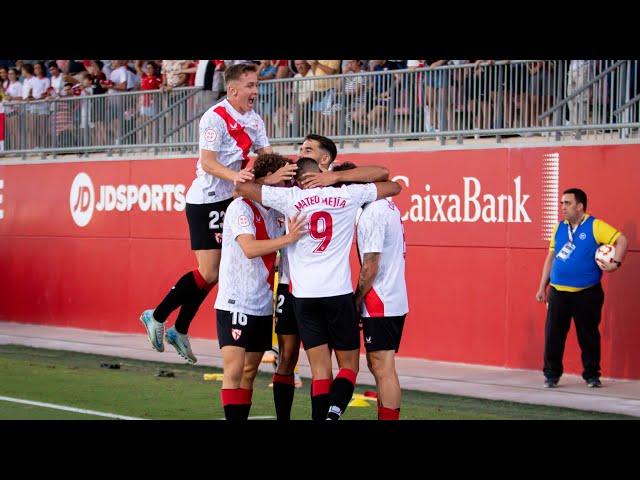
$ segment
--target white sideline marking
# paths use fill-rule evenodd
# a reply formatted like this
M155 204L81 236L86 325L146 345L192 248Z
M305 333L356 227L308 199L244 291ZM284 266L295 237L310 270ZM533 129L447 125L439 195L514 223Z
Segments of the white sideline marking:
M54 404L33 401L9 397L0 396L0 401L4 401L37 406L85 414L106 417L124 420L145 420L141 418L118 415L109 413L77 408Z

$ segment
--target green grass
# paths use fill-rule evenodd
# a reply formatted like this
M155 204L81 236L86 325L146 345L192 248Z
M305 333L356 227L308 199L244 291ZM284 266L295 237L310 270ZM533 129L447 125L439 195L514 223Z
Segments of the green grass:
M222 419L224 415L220 403L220 382L203 381L203 373L217 373L222 371L212 367L169 364L64 351L41 349L12 345L0 345L0 395L34 401L50 403L115 414L150 419ZM403 390L402 397L402 419L493 419L633 419L629 416L568 409ZM0 401L0 419L95 419L99 417ZM253 405L249 416L275 416L269 375L260 372L254 385ZM309 381L305 380L303 387L296 390L292 414L292 419L310 419ZM377 414L374 401L369 408L348 408L343 419L375 419ZM104 369L99 366L103 362L122 364L119 370ZM161 369L173 371L176 377L166 378L155 376ZM356 394L375 388L357 386Z

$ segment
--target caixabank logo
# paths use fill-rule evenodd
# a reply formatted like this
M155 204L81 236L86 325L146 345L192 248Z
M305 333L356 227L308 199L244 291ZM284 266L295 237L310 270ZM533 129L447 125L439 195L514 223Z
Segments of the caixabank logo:
M126 184L114 185L104 184L95 188L91 178L86 172L80 172L75 177L71 185L69 199L70 213L76 225L80 227L86 227L90 223L96 212L125 212L137 208L142 212L153 211L183 211L185 207L185 186L181 184L146 184L138 185Z
M427 183L412 182L409 175L397 175L391 179L400 183L404 190L401 195L407 195L409 202L400 214L403 221L418 224L426 223L437 224L449 223L500 224L506 223L525 224L537 223L540 227L540 239L548 241L554 228L558 221L559 208L560 156L558 152L542 154L540 168L530 172L529 191L525 190L523 178L521 174L509 179L511 190L494 192L486 190L481 177L469 175L461 175L457 190L452 191L441 188L437 178ZM418 193L421 185L426 194ZM534 187L539 178L540 184L538 188Z

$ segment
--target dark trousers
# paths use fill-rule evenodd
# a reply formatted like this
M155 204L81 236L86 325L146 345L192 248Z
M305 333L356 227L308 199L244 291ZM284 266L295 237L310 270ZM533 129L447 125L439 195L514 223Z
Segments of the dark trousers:
M600 334L598 328L601 318L601 312L604 300L604 294L600 282L599 284L577 292L565 292L550 288L545 330L544 366L543 371L546 378L559 378L563 372L563 366L562 362L566 339L570 326L571 318L574 319L583 367L583 379L600 378Z

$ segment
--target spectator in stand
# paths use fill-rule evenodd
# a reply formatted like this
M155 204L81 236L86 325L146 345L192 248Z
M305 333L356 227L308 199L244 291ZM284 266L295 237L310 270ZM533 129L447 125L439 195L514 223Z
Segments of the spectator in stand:
M224 83L224 76L225 64L224 60L198 60L195 66L188 69L184 69L181 73L194 73L194 86L202 88L203 94L203 99L204 107L208 107L212 105L221 97L225 90Z
M345 121L348 130L348 134L359 134L364 132L362 122L366 123L367 109L367 79L364 75L346 76L343 80L342 78L338 88L345 97L345 104L346 108ZM343 74L356 74L362 72L362 60L348 60L344 64Z
M279 82L272 85L273 91L275 115L275 131L274 135L280 137L288 135L289 112L291 95L291 83L287 82ZM292 72L289 66L289 60L271 60L277 69L275 79L282 79L292 77Z
M45 75L45 66L43 62L37 62L35 65L25 64L23 68L23 74L25 78L23 85L23 98L30 101L43 99L50 85L50 80ZM49 113L49 105L44 102L38 102L29 106L27 110L30 112L30 124L27 124L31 135L30 147L46 147L47 145L38 139L44 139L39 133L43 131L46 126L46 118Z
M4 106L6 129L5 147L8 149L17 149L22 148L19 143L20 133L19 126L20 120L16 107L10 106L5 104ZM22 84L19 80L20 74L16 68L10 68L8 71L8 79L9 83L5 91L3 102L11 101L12 102L22 100Z
M387 114L389 109L391 88L397 80L393 75L381 75L373 77L371 94L373 99L371 111L367 114L367 123L371 130L366 133L372 133L376 134L386 130L387 120ZM397 69L398 63L386 60L371 60L370 65L371 71L382 72Z
M100 60L90 60L88 70L92 87L91 89L85 88L85 95L100 95L100 97L91 100L91 107L90 120L92 123L92 128L93 132L92 141L94 145L106 145L106 130L105 125L107 118L107 104L106 99L102 95L108 92L104 85L108 77L103 73L104 63Z
M73 130L75 109L77 108L78 102L72 101L56 101L54 104L54 113L51 118L53 122L53 132L55 133L54 148L67 148L76 146L75 141L75 135ZM60 94L61 97L73 96L73 84L69 82L64 84L63 89Z
M268 138L274 137L273 120L275 98L273 84L263 82L267 80L275 79L278 67L270 60L261 60L258 71L258 104L257 113L263 118Z
M446 96L449 79L448 76L448 71L439 71L426 71L426 100L429 110L429 120L435 131L447 126L442 125L446 120ZM429 68L435 68L443 66L447 64L448 60L425 60L425 66Z
M302 80L294 82L294 87L296 94L296 100L297 100L293 114L297 116L297 123L294 116L294 129L296 126L299 130L293 132L293 136L303 136L306 132L311 130L311 110L312 94L314 86L314 81L310 80ZM298 79L309 78L314 76L309 63L305 60L294 60L294 65L293 69L295 73L294 79Z
M137 73L136 67L134 62L133 67L129 61L125 61L125 65L127 69L127 91L132 91L139 90L141 86L141 77Z
M123 98L118 93L127 91L128 78L126 64L126 60L111 60L111 64L113 69L108 80L101 83L103 87L108 89L109 98L107 104L107 112L108 134L106 141L112 144L120 144L119 136L121 135L124 107Z
M143 69L143 60L136 60L136 69L141 79L141 90L145 91L154 90L159 90L162 84L162 78L160 74L158 65L152 61L148 61ZM144 94L139 97L139 107L140 123L143 123L156 114L156 108L158 93L152 94ZM152 131L153 125L149 124L144 129L137 132L138 136L138 143L152 143Z
M80 61L74 60L55 60L55 62L59 68L62 73L66 76L72 77L66 79L73 84L79 83L79 74L86 71L84 65Z
M589 60L571 60L568 72L567 87L566 95L570 96L579 90L590 81L594 78L595 67L594 62ZM589 112L589 104L592 90L588 88L574 97L568 102L569 116L569 121L571 125L578 125L588 122ZM636 80L632 76L632 81Z
M8 68L4 66L0 66L0 99L3 97L9 85L8 72Z
M22 84L19 80L20 74L16 68L9 68L7 76L7 82L6 87L3 87L5 92L4 99L6 101L18 101L22 99ZM7 108L5 107L5 113Z
M529 77L528 94L528 123L524 126L535 127L540 126L540 121L537 117L549 109L552 103L552 82L553 76L551 71L552 67L552 62L539 61L528 64ZM545 125L548 125L551 117L549 116L542 120ZM527 136L534 135L534 133L524 135Z
M53 96L60 96L64 88L65 80L65 75L64 75L55 61L51 61L48 66L48 69L51 76L51 87L53 90Z
M24 76L22 73L23 66L27 63L23 60L16 60L15 62L15 66L16 70L19 72L19 80L23 85L24 83Z
M333 126L331 121L333 112L332 107L334 103L336 79L315 80L314 82L312 95L313 99L312 109L313 115L313 130L322 135L329 136ZM310 66L314 77L319 77L329 75L335 75L340 73L340 60L307 60Z
M187 75L183 71L189 68L190 60L162 60L161 68L162 74L162 89L167 92L171 92L173 88L184 86L186 86L188 79Z

